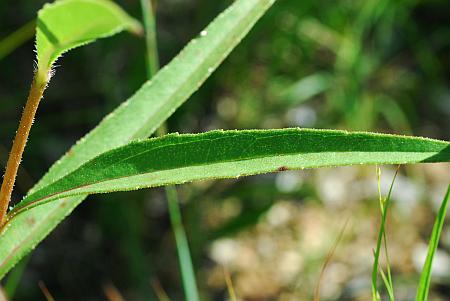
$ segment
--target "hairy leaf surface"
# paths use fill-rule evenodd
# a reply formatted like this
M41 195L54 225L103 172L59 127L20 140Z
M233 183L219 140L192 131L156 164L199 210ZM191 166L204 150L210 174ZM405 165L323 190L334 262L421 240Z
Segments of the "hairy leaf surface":
M38 76L47 76L47 74L58 57L65 52L76 47L89 43L99 38L107 37L124 30L128 30L136 32L140 31L140 24L128 15L118 6L114 2L107 0L62 0L50 4L46 4L38 13L36 33L36 46L38 65Z
M245 35L275 0L237 0L212 22L197 39L193 40L173 61L164 68L150 81L144 84L130 99L109 115L92 131L77 143L62 159L58 161L32 190L30 194L48 185L81 166L82 164L104 152L125 144L134 139L147 137L175 111L206 79ZM86 195L62 199L35 207L15 217L7 224L8 229L0 235L0 277L4 276L7 271L36 245L65 217L72 212L76 206L82 202Z
M422 138L357 132L353 133L334 130L288 129L272 130L215 131L199 134L175 134L133 143L105 153L90 161L71 173L52 184L32 194L21 202L9 215L12 216L34 206L62 198L82 194L102 193L137 189L172 184L178 184L196 180L223 178L232 178L241 176L295 169L362 164L403 164L423 162L435 162L450 161L450 144L446 142Z

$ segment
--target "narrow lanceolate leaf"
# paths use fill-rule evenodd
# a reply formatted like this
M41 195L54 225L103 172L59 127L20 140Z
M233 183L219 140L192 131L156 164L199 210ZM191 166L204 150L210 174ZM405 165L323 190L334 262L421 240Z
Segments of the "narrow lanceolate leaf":
M36 46L38 66L38 78L46 78L54 63L60 55L69 50L91 42L99 38L110 36L122 30L128 30L136 32L141 31L139 23L126 14L122 9L113 2L108 0L62 0L50 4L46 4L38 13L36 33Z
M152 81L147 83L133 96L115 111L104 119L97 127L81 140L61 159L50 170L32 190L30 194L46 186L79 167L84 163L104 152L125 144L136 138L144 138L152 133L163 122L194 92L246 34L269 7L273 4L276 0L237 0L218 17L168 65L156 75ZM8 223L8 230L0 235L0 279L21 258L26 254L36 245L87 196L83 196L62 199L39 206L18 215Z
M10 217L40 204L75 195L131 190L170 184L178 184L196 180L224 178L232 178L249 175L295 169L362 164L405 164L409 163L450 161L450 144L446 142L422 138L366 133L351 133L333 130L287 129L274 130L214 131L201 134L170 135L138 142L133 142L125 146L105 153L90 161L68 175L30 195L11 211Z
M442 203L434 224L431 237L429 243L427 256L422 270L418 289L416 297L416 301L427 301L428 297L431 279L432 268L434 256L437 250L445 219L446 215L447 208L450 197L450 185L449 185L445 196Z

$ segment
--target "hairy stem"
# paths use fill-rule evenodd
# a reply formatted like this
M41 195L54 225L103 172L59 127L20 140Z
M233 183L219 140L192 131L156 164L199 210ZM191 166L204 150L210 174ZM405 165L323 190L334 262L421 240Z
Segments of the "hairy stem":
M9 205L17 173L22 157L29 134L40 101L47 84L47 82L37 80L37 77L35 76L32 83L26 105L23 112L7 163L0 192L0 225L3 225L5 216Z

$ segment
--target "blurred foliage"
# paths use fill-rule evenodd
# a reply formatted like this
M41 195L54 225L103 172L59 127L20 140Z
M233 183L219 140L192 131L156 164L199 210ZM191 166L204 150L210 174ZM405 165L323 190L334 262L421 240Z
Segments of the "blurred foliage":
M211 129L305 127L369 130L450 139L450 60L450 12L447 0L419 0L316 1L280 0L206 83L168 122L169 131L198 132ZM375 170L370 167L283 173L236 180L211 181L181 186L179 190L186 230L190 242L202 300L223 300L228 296L220 264L228 265L238 297L245 300L303 300L311 298L322 263L344 220L351 213L353 226L338 247L324 280L323 300L365 300L370 294L370 270L378 220ZM37 283L42 280L57 300L96 300L105 296L104 287L115 287L129 300L156 300L152 286L158 280L172 300L183 300L175 246L163 191L153 190L90 197L35 250L28 262L13 300L27 300L43 298ZM98 42L61 58L64 62L53 79L42 104L26 151L15 196L16 200L79 138L98 123L104 115L130 96L146 79L144 40L122 33L118 37ZM395 287L399 290L398 300L410 300L418 279L414 258L420 250L420 243L428 240L434 219L433 198L441 201L450 177L447 165L403 168L394 188L392 217L387 226ZM162 65L166 63L232 0L159 0L157 6L159 51ZM5 161L32 76L34 55L31 39L0 60L0 161ZM45 1L0 1L0 40L32 20ZM450 291L448 268L435 280L430 300L444 300ZM140 17L139 0L117 0L134 17ZM441 259L449 261L450 241L447 237L441 248Z

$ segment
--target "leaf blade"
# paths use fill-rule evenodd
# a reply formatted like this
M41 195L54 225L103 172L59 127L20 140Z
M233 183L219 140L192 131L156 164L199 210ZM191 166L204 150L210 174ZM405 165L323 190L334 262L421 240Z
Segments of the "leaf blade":
M352 133L336 130L294 129L267 130L215 131L199 134L174 134L132 143L105 153L90 161L73 172L27 197L13 210L12 214L43 202L48 202L52 200L82 194L102 193L184 183L196 180L230 178L284 170L362 164L405 164L409 163L450 161L450 144L442 141L413 137L357 132Z
M180 53L164 70L172 68L173 64L180 65L180 61L187 61L191 59L196 64L192 68L191 73L198 74L194 76L196 85L191 90L185 87L179 90L175 99L169 98L162 99L157 97L144 101L140 101L138 105L132 106L136 99L148 97L150 86L155 85L155 81L146 83L130 100L105 118L98 126L82 139L64 156L51 167L49 171L35 186L30 192L31 193L55 181L101 153L125 144L135 138L144 138L149 135L177 109L197 88L211 73L209 69L213 66L217 66L249 31L256 22L276 0L237 0L205 29L217 35L208 34L200 40L187 46L191 47L191 51ZM8 231L0 236L0 278L4 276L20 259L33 248L87 197L84 195L56 201L36 207L16 217L14 222L9 225ZM157 118L143 119L136 118L134 111L140 113L145 112L150 109ZM177 86L190 85L189 75L178 79ZM199 56L192 48L208 49L208 57ZM130 119L138 122L128 128ZM160 106L154 107L155 99L159 101ZM211 38L215 38L214 44L207 41ZM203 65L209 68L199 68ZM171 102L162 107L165 102ZM159 83L163 82L160 78Z
M102 120L98 126L83 138L57 163L50 170L32 190L49 183L75 169L85 162L104 152L125 144L132 140L148 137L188 98L211 73L211 68L216 68L249 30L253 25L275 0L242 0L236 2L220 15L204 30L208 35L193 40L165 67L151 80L147 82L130 98Z
M428 300L428 297L431 280L432 267L434 256L437 250L445 219L449 198L450 200L450 184L449 184L444 198L441 205L434 224L431 237L429 243L428 251L426 259L424 263L420 278L418 289L416 295L416 301L424 301Z
M115 34L123 30L127 30L136 32L140 32L140 26L138 22L130 17L118 6L114 2L107 0L64 0L45 5L38 13L36 33L36 46L38 65L38 78L46 77L48 73L59 56L72 49L89 43L101 38L107 37Z

